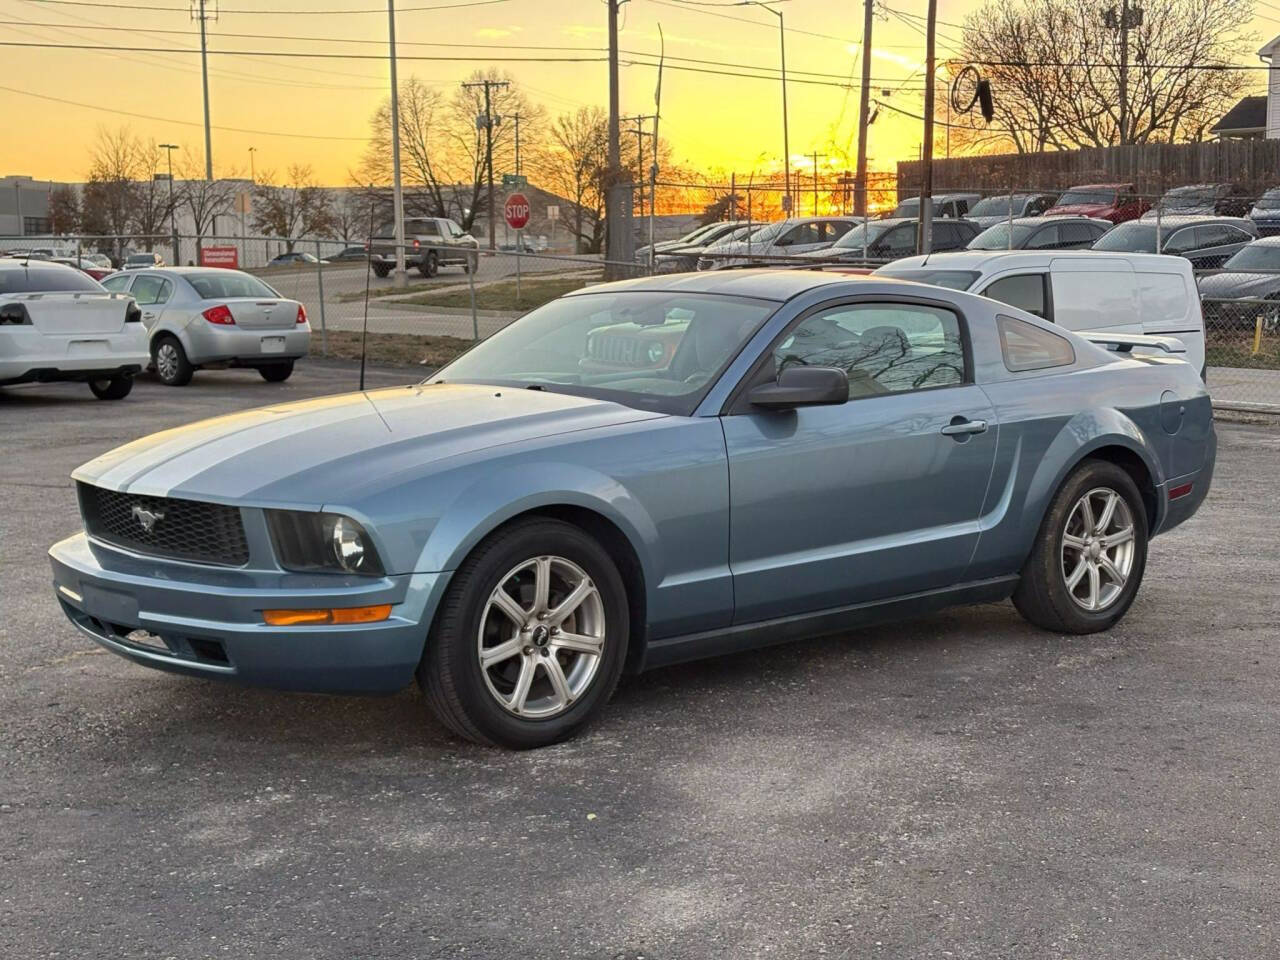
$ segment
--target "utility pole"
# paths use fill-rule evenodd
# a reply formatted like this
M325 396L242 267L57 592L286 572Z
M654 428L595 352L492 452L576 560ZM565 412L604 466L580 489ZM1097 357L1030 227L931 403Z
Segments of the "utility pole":
M520 122L522 115L518 113L510 115L514 122L514 147L515 151L514 164L514 172L517 176L521 173L520 152Z
M485 167L487 172L488 222L489 246L490 250L496 249L496 237L493 166L492 157L492 131L495 124L495 119L492 113L491 89L496 88L501 89L509 86L508 82L485 79L481 81L462 83L464 89L483 87L484 93L484 117L477 117L477 127L484 127L486 139L486 152ZM496 122L501 124L501 117L497 117Z
M393 166L393 205L395 249L395 265L393 286L402 287L407 284L405 261L404 211L400 156L400 143L397 66L394 0L388 0L390 80L391 90L391 114Z
M861 54L861 77L854 212L856 216L865 217L867 212L867 141L870 103L869 99L871 76L870 54L871 50L874 6L873 0L864 0L864 33Z
M818 208L819 202L819 185L818 162L819 158L827 158L829 155L821 154L815 150L811 155L813 162L813 185L814 207L814 216L818 216L819 212Z
M1121 0L1118 15L1115 6L1103 11L1102 21L1104 26L1111 30L1119 32L1120 38L1119 93L1119 143L1123 145L1129 142L1128 66L1128 32L1143 24L1143 8L1129 5L1129 0Z
M611 277L613 273L607 262L621 256L621 213L619 209L617 188L620 178L620 110L618 16L621 0L606 0L608 8L609 103L608 118L608 166L605 179L606 197L606 278Z
M639 208L640 216L643 217L645 212L645 204L644 183L645 175L644 154L644 137L652 137L652 133L643 129L643 122L657 118L653 115L636 115L636 116L620 118L620 122L634 122L636 126L635 134L637 138L639 183Z
M169 186L169 200L171 215L171 228L173 251L173 265L177 266L181 264L177 230L176 225L176 207L174 193L172 151L180 148L177 144L162 143L157 146L167 151Z
M933 115L935 106L936 42L936 26L937 0L929 0L927 10L926 53L926 66L922 153L922 184L920 198L918 244L919 253L928 254L931 250L932 202L933 173L932 169L933 153Z
M214 8L212 12L207 11L206 0L194 0L199 9L193 6L192 16L199 21L204 114L205 158L206 180L213 181L209 87L207 65L207 20L217 20L217 0L213 0Z

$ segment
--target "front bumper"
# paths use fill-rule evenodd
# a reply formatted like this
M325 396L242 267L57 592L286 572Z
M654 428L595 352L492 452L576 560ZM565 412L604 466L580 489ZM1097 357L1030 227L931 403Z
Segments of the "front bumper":
M142 665L186 675L225 679L253 686L332 693L391 693L409 683L421 657L431 616L449 574L415 574L367 578L206 567L140 556L99 544L82 533L55 544L50 550L55 595L68 618L79 630L109 650ZM392 603L392 616L384 622L356 625L273 627L262 622L262 610L365 606ZM128 637L139 628L163 640L163 647L147 646Z

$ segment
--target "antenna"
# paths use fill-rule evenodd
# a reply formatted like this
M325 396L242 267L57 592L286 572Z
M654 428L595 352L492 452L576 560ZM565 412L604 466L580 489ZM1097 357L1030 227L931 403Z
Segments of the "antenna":
M365 290L360 357L359 392L365 392L365 386L366 352L368 315L372 269L374 219L375 211L375 203L372 199L369 205L369 218L368 241L366 247L366 286ZM370 183L370 195L374 196L374 187Z

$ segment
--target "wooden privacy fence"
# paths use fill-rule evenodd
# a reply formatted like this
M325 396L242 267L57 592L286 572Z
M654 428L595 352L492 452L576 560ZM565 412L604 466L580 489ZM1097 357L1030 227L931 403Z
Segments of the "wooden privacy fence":
M1280 140L1233 140L1229 141L1181 144L1146 144L1031 154L1007 154L934 160L934 193L940 193L950 188L1002 192L1011 189L1060 189L1088 183L1133 183L1140 194L1158 195L1173 187L1204 182L1232 182L1240 185L1245 192L1255 196L1280 183ZM899 197L918 194L921 180L921 162L904 161L897 163L897 182Z

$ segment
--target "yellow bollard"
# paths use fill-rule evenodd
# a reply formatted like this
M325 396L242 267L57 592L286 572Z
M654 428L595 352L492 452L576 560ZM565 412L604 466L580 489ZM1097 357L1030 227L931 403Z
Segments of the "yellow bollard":
M1256 356L1260 353L1264 319L1260 314L1256 319L1255 328L1255 334L1253 344L1252 355Z

